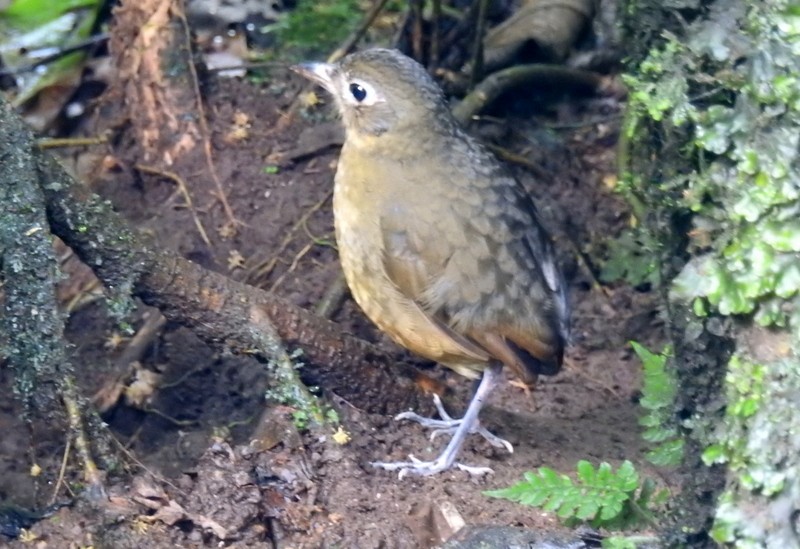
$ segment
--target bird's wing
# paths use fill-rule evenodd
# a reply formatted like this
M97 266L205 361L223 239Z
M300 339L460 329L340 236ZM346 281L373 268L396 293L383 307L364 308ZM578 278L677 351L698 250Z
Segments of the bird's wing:
M532 230L526 232L523 242L528 252L534 259L540 270L542 280L551 293L553 305L553 313L557 326L555 330L558 340L556 354L561 354L569 336L570 325L569 320L569 307L565 282L563 276L556 263L552 242L549 236L545 231L538 212L531 198L523 189L519 190L525 195L520 197L521 205L536 222ZM559 355L558 360L560 366L561 359Z
M540 222L532 200L514 181L509 179L502 192L486 192L476 210L455 214L465 222L453 228L446 222L453 219L447 209L465 205L454 196L447 206L433 215L413 216L411 206L390 208L382 213L383 262L387 277L438 330L460 346L466 356L487 355L505 363L523 380L530 381L538 374L554 374L560 369L566 334L566 303L562 281L554 259L551 243ZM465 317L476 318L477 322L465 321ZM489 226L477 225L482 221Z
M545 230L532 198L516 181L513 190L506 197L509 202L508 206L529 219L514 247L520 273L524 271L526 276L514 277L514 283L521 279L529 279L530 286L524 288L527 299L533 301L534 307L520 308L528 313L522 322L500 322L493 333L481 333L471 334L474 339L509 366L524 380L536 374L552 375L560 371L569 328L568 309L565 286L556 262L551 240Z
M485 362L489 360L490 354L472 341L450 328L445 318L436 311L432 311L424 304L424 294L434 278L441 274L443 266L448 256L448 243L442 234L436 239L432 231L426 231L422 221L416 224L410 223L406 212L399 209L389 209L381 218L381 228L383 239L383 262L386 275L404 297L408 298L408 307L412 309L419 324L417 329L437 338L437 346L448 350L447 355L440 358L441 362Z

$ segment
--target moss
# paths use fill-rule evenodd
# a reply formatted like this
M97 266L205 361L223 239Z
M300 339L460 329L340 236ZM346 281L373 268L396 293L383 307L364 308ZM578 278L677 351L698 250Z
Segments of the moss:
M796 503L800 497L800 465L797 458L798 445L800 441L800 416L796 412L796 404L800 398L800 363L795 356L761 365L737 354L731 361L726 383L729 400L725 421L718 430L717 443L709 447L704 456L707 461L727 464L730 476L729 485L719 501L712 536L719 543L735 543L737 547L791 547L796 545L796 535L792 526Z
M265 333L263 325L261 330L251 332L254 340L260 342L261 350L268 356L279 358L269 360L267 364L271 385L265 396L268 399L293 408L293 421L298 429L314 428L338 424L338 415L332 410L324 406L311 392L301 380L298 372L304 365L299 360L302 355L302 351L298 350L290 354L286 353L276 335Z
M299 0L296 7L290 12L284 15L274 29L281 43L284 47L294 51L300 56L314 56L326 54L346 38L355 27L362 15L358 0Z
M721 97L731 98L727 105L713 104L692 106L688 118L693 130L692 152L702 163L682 182L683 198L680 205L695 212L691 249L698 255L684 269L673 287L677 298L707 301L708 308L729 316L754 313L756 321L763 325L785 326L797 312L800 272L796 254L800 251L800 161L800 77L796 65L796 57L800 52L796 26L799 18L791 13L786 3L774 1L747 7L747 32L734 41L719 43L717 55L730 54L718 61L714 73L706 75ZM690 45L695 62L708 61L709 54L716 51L699 42ZM734 45L745 49L733 55Z
M630 87L630 105L623 130L622 171L626 175L622 189L631 199L639 221L637 241L649 243L650 249L662 255L660 279L671 292L666 304L672 314L674 338L681 385L683 423L709 467L727 467L727 485L719 500L712 535L716 541L743 547L760 546L789 547L793 505L800 494L800 418L795 410L800 388L800 365L797 360L800 319L800 144L800 11L786 0L701 2L683 14L684 27L667 29L646 54L637 58L627 82ZM681 357L713 349L696 345L700 334L712 340L732 334L738 350L726 364L724 379L699 368ZM794 337L780 356L756 360L745 349L746 335L754 332L753 322ZM715 405L715 385L726 406ZM724 353L706 359L725 361ZM684 312L689 318L675 322Z

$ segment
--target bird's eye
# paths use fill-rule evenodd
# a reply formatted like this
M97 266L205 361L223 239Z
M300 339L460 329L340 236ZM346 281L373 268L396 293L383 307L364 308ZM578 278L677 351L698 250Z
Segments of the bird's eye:
M365 88L361 85L356 83L350 83L349 89L352 95L357 102L362 102L367 96L367 92Z

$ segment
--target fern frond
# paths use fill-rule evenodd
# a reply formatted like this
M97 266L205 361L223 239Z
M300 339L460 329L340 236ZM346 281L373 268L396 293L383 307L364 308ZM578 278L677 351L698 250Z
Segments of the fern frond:
M541 467L535 472L528 472L523 475L524 480L508 488L484 492L487 496L506 499L555 513L560 519L575 519L592 522L594 526L602 526L620 518L628 502L637 501L636 493L640 486L639 476L631 462L625 461L615 473L610 464L603 462L596 469L589 461L581 460L577 466L577 479L574 480L547 467ZM640 494L639 499L646 505L650 495L648 494L643 500Z

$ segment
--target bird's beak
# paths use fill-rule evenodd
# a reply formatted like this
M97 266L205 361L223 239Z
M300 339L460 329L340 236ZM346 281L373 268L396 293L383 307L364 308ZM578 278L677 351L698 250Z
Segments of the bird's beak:
M319 84L330 91L334 91L334 80L335 66L331 64L319 62L308 62L292 66L291 70Z

